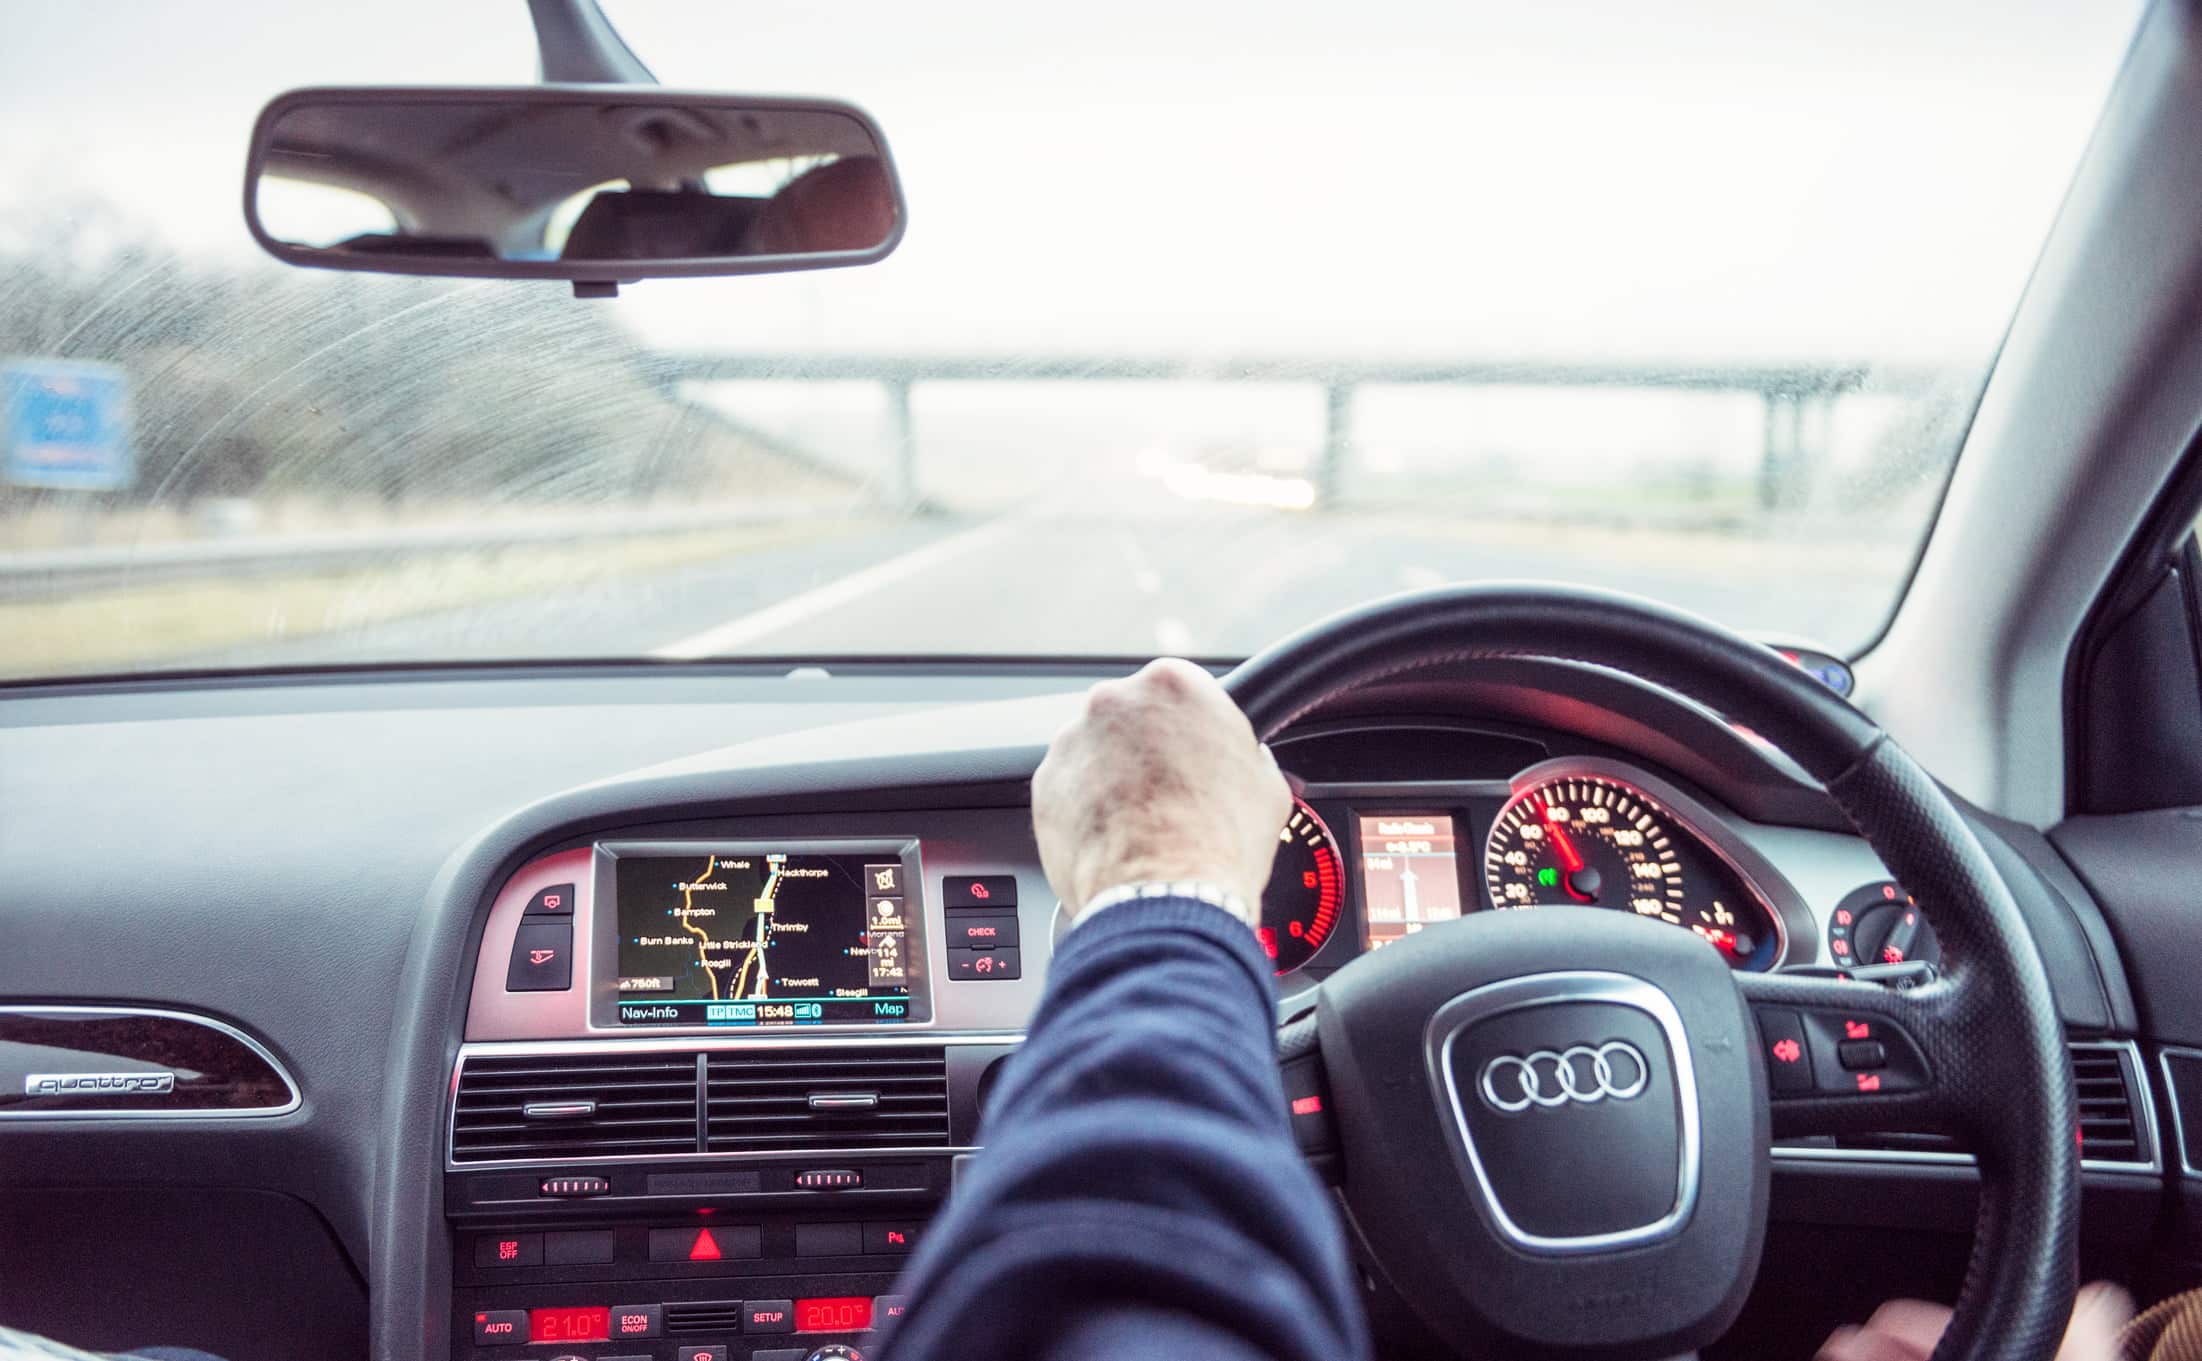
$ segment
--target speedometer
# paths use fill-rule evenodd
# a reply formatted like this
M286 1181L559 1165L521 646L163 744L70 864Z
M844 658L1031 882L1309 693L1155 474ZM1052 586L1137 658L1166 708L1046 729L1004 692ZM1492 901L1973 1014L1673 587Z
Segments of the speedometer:
M1716 948L1734 968L1759 969L1770 966L1778 946L1770 921L1702 851L1697 839L1648 796L1615 778L1586 775L1549 779L1519 790L1497 817L1486 845L1485 877L1492 904L1501 909L1559 905L1589 906L1624 911L1691 930Z

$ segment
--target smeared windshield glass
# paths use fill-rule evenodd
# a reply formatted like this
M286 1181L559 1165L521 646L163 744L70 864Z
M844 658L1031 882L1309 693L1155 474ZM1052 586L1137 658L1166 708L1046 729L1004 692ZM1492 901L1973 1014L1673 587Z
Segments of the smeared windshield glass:
M523 4L391 4L367 27L343 11L262 2L115 7L0 4L0 548L0 672L13 677L398 661L607 657L1243 654L1320 615L1396 591L1460 580L1545 577L1643 592L1752 631L1856 649L1897 604L1996 349L2136 22L2137 6L1865 3L1815 9L1712 0L1657 7L1393 3L1244 7L611 3L611 18L667 86L829 94L863 104L886 130L911 206L905 243L877 268L727 280L650 282L595 302L554 283L457 283L290 270L256 251L237 206L251 118L270 95L299 84L530 82L536 58ZM379 208L338 196L285 207L346 232Z

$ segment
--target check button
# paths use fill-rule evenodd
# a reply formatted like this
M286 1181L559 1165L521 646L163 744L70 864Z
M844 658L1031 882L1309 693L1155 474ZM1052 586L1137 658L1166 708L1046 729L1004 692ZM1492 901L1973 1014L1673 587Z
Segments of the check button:
M1018 917L1013 913L957 913L949 916L946 927L946 945L951 948L991 949L997 947L1019 945Z

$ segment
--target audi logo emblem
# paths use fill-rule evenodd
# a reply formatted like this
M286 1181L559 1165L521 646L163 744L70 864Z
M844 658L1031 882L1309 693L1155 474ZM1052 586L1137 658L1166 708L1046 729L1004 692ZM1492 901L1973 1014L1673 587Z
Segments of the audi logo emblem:
M1641 1051L1627 1041L1611 1040L1597 1045L1575 1045L1559 1051L1541 1050L1525 1055L1502 1055L1487 1062L1480 1075L1479 1088L1486 1103L1504 1113L1517 1113L1535 1106L1554 1109L1572 1102L1589 1106L1609 1098L1623 1102L1641 1095L1649 1083L1649 1064Z

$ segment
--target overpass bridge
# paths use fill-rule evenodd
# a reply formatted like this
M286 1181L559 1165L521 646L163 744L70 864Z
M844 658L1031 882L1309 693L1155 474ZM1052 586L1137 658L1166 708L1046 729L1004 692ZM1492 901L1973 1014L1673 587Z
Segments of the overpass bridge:
M1809 364L1713 364L1467 360L1325 360L1268 356L1184 357L1099 354L945 354L734 352L655 352L643 362L651 378L667 386L714 381L876 382L886 394L894 438L895 497L913 504L921 494L912 389L923 384L986 382L1142 382L1309 384L1324 391L1325 431L1311 476L1318 505L1335 503L1351 461L1354 397L1360 387L1375 385L1666 391L1749 394L1764 408L1764 430L1757 483L1760 506L1772 510L1789 503L1799 472L1827 447L1835 402L1868 388L1879 395L1917 395L1945 375L1924 367Z

